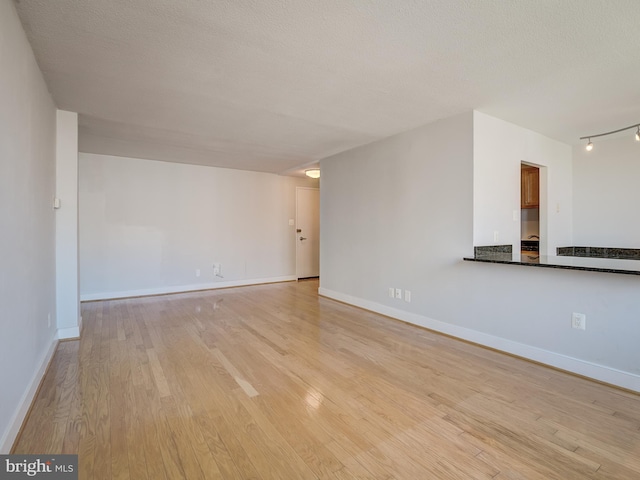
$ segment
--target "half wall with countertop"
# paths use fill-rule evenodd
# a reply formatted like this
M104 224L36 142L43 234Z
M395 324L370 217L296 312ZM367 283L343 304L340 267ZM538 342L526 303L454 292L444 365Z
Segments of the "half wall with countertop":
M518 180L521 154L550 159L558 170L547 177L548 201L561 204L559 213L549 220L549 247L571 245L571 191L564 187L571 184L571 147L479 113L467 112L322 160L323 184L321 194L321 267L320 294L451 335L640 392L640 367L635 339L640 338L639 276L537 268L519 268L462 261L463 257L473 255L474 244L481 245L487 230L492 233L492 204L501 209L506 231L513 228L513 241L504 243L517 244L519 224L511 212L519 207ZM491 148L513 152L516 157L513 167L513 192L503 192L507 199L504 208L495 203L497 193L487 191L491 183L489 164L478 171L474 154L480 148L489 154ZM587 315L586 331L571 328L572 311ZM390 286L410 291L410 302L388 296Z

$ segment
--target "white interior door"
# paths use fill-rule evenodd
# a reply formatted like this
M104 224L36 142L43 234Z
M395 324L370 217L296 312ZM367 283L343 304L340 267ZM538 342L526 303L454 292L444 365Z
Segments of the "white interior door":
M298 278L319 277L319 226L320 197L318 188L298 187L296 189L296 273Z

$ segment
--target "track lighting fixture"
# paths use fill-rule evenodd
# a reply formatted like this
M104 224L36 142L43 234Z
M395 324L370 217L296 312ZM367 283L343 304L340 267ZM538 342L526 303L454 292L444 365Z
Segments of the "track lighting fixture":
M605 136L613 134L634 128L638 129L636 130L635 137L636 141L640 141L640 124L635 124L630 126L616 130L599 134L596 134L588 136L580 137L581 140L587 139L588 142L586 146L586 151L591 151L593 148L593 143L591 142L591 138Z

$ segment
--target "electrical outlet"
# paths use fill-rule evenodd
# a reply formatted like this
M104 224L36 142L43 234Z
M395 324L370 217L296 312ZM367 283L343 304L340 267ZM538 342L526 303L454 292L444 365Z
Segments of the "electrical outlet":
M586 330L586 316L585 314L573 312L572 315L572 322L571 324L574 329Z
M497 243L499 240L499 231L494 231L493 234L493 241Z
M222 278L221 271L221 264L219 263L214 263L213 266L213 272L214 276L216 276Z
M395 296L395 289L393 287L389 287L389 296L390 298L394 298Z
M410 303L411 301L411 291L407 290L405 290L404 294L404 298L405 302Z
M48 327L51 327L51 313L48 313Z
M396 288L395 291L395 298L398 299L402 299L402 289L398 288Z
M195 271L195 275L196 277L200 277L201 273L200 269L196 269Z

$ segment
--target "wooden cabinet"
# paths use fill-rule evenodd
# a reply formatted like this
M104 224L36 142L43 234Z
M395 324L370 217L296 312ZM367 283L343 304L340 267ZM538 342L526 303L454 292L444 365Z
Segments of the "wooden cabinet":
M539 169L535 167L523 167L521 169L521 208L539 208Z

